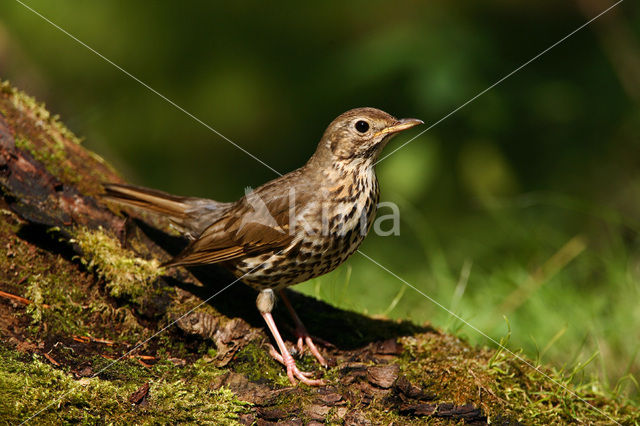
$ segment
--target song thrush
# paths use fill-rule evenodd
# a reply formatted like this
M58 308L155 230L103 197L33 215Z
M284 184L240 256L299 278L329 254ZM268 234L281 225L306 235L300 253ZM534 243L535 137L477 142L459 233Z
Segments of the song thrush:
M279 348L279 354L271 346L271 354L285 366L290 380L295 385L295 378L309 385L320 385L323 381L310 378L311 374L299 370L280 335L271 314L275 301L274 289L279 292L296 325L297 345L302 353L304 342L322 365L327 365L281 289L332 271L356 250L366 235L374 219L379 197L379 189L374 167L379 154L393 135L422 123L419 119L398 119L380 110L372 108L357 108L342 114L329 125L310 160L301 168L273 180L250 192L235 202L221 202L199 198L174 196L157 190L118 184L105 184L106 198L127 205L142 208L167 217L192 240L185 250L165 265L170 266L188 266L219 263L259 292L256 303Z

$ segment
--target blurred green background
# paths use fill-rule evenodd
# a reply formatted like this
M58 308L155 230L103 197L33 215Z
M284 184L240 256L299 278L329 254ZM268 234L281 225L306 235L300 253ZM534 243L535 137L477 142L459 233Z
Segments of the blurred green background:
M370 236L362 247L364 252L497 341L508 334L505 316L512 330L508 346L544 363L570 371L597 355L582 372L588 377L594 375L609 390L638 399L640 325L640 6L629 0L438 125L379 165L382 198L401 206L401 236L394 237ZM400 117L419 117L429 126L612 4L604 0L550 1L343 2L256 4L244 2L88 2L24 0L30 6L282 173L298 167L310 156L326 125L337 115L356 106L375 106ZM14 1L0 3L0 76L46 103L86 144L116 166L130 182L181 194L231 200L274 177L274 173ZM495 345L363 257L356 254L347 264L330 274L296 288L343 307L376 315L430 322L476 343ZM387 153L419 132L395 138Z

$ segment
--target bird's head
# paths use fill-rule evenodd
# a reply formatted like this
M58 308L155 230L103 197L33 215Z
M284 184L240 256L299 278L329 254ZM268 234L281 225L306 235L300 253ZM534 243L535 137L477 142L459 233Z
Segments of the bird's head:
M367 163L374 164L383 148L393 136L402 131L424 123L418 119L398 119L378 109L366 107L349 110L338 117L328 126L318 147L317 154L321 154L334 162L343 163Z

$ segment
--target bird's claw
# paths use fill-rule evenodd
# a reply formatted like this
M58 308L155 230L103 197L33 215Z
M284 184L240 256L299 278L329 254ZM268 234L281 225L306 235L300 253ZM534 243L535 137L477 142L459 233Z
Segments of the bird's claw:
M305 344L313 355L324 368L328 368L328 364L315 345L311 337L305 329L296 329L296 334L298 338L297 343L297 347L300 353L303 354Z
M319 386L327 384L324 380L318 379L311 379L314 373L299 370L297 367L293 358L288 352L284 356L280 353L271 345L269 345L269 352L272 357L286 367L287 371L287 375L292 385L297 385L296 378L301 382L311 386Z
M312 373L300 371L295 365L291 366L287 366L287 374L292 385L296 385L295 377L301 382L306 384L309 386L322 386L326 384L325 380L319 379L310 379L309 377Z

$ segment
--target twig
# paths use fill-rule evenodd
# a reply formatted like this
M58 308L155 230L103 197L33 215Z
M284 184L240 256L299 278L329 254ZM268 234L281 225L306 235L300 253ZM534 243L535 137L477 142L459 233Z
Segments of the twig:
M111 346L115 343L113 341L105 339L95 338L91 336L72 335L72 339L75 341L83 343L90 343L92 342L105 344L109 346Z
M45 353L42 355L54 365L56 366L60 366L60 363L55 360L52 356L47 353Z
M0 291L0 297L2 297L16 301L26 305L32 304L33 302L25 298L2 291ZM47 304L40 305L44 308L48 308L51 307Z

